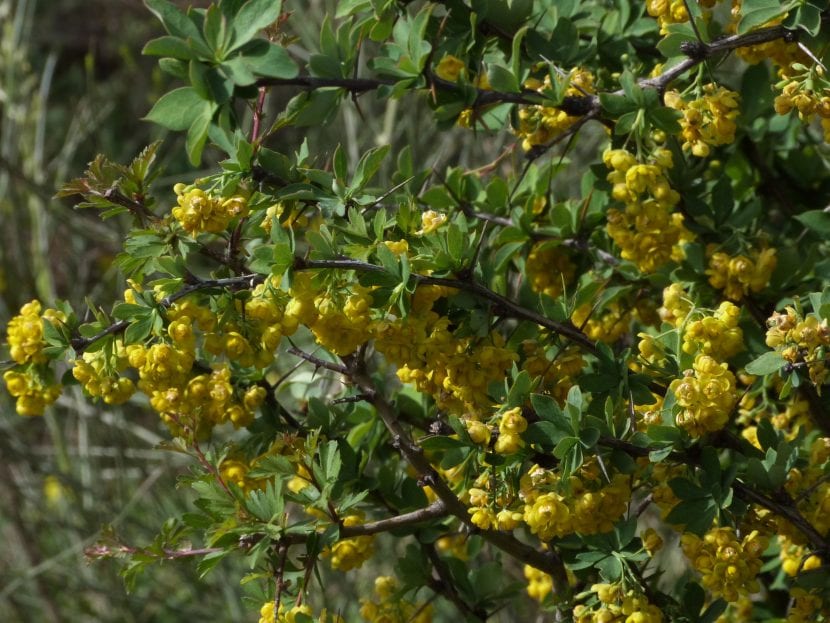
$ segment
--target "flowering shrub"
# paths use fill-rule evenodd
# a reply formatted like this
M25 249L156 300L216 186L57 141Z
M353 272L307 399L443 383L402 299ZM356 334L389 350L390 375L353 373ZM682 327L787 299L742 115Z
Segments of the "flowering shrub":
M556 620L606 622L826 620L830 617L830 402L828 384L830 293L827 259L830 83L825 75L827 2L657 2L339 2L314 51L292 49L292 23L303 4L276 0L225 0L185 12L166 0L145 0L167 32L144 47L182 85L159 98L146 118L174 132L186 132L185 150L195 168L207 153L207 172L169 188L153 183L160 144L150 145L126 167L100 158L59 193L134 223L117 261L130 286L120 301L86 310L31 301L5 327L10 360L3 378L21 416L40 416L74 382L101 408L130 401L154 410L176 449L193 457L195 506L147 549L103 543L90 551L96 557L132 555L126 575L167 559L198 557L205 573L227 556L247 557L264 594L259 620L293 622L486 620L503 608L540 609ZM441 132L508 138L514 145L490 163L433 169L396 144L375 146L351 162L344 148L285 143L283 130L323 123L367 98L428 102ZM338 604L322 603L319 572L367 574L369 589ZM277 118L265 124L265 101L276 92L296 93ZM305 366L300 400L285 396L281 385Z

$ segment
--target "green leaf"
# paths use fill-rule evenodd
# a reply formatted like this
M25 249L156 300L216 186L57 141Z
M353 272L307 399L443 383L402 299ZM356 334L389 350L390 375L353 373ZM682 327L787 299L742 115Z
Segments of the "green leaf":
M350 194L353 194L363 188L376 174L385 158L391 149L391 145L384 145L369 150L362 156L356 168L354 176L349 187Z
M693 482L686 478L674 478L668 483L674 494L682 500L692 500L707 497L706 492Z
M623 565L621 560L615 556L611 555L604 558L597 562L596 566L603 579L607 582L617 582L622 577L623 569Z
M145 313L147 314L139 318L130 324L125 331L124 338L126 344L136 344L141 342L149 335L154 323L155 318L153 313Z
M257 40L250 43L237 58L249 72L263 77L284 78L294 78L298 73L298 68L283 47L263 40Z
M530 398L532 407L536 413L541 419L552 422L556 424L563 423L569 426L570 422L565 417L556 400L549 396L540 394L532 394Z
M671 24L667 26L668 34L658 42L656 47L665 58L674 58L680 56L684 56L680 46L687 41L693 41L698 40L691 24L687 23Z
M788 11L794 5L791 3L782 4L779 0L745 0L742 4L741 10L742 16L738 25L737 34L741 35L774 19L779 17Z
M282 0L250 0L242 6L232 22L231 31L233 35L229 52L233 51L247 43L256 36L259 32L273 23L279 18L281 12Z
M628 112L635 111L639 108L637 104L625 96L611 93L601 93L599 97L602 108L608 113L613 116L619 116Z
M199 578L202 579L206 576L229 554L233 551L232 549L222 550L223 551L212 552L204 556L199 562L197 566L197 573L199 574Z
M142 50L142 54L152 56L157 56L170 57L185 60L192 60L195 56L194 52L185 40L181 38L172 36L163 36L147 42Z
M145 0L145 3L148 8L162 23L169 34L178 37L185 39L191 38L198 41L203 42L199 29L195 22L188 16L183 13L171 2L167 0Z
M492 88L498 91L503 92L519 93L521 91L518 79L509 69L500 65L492 64L488 70L488 75Z
M748 374L762 376L774 373L780 371L783 366L788 363L779 352L774 351L770 351L763 354L746 365L745 369Z
M579 439L576 437L566 437L559 441L553 451L555 457L561 460L579 443Z
M201 160L201 155L205 145L208 136L208 132L213 113L213 107L204 108L200 116L194 119L188 131L186 141L186 149L190 161L194 166L198 166Z
M266 486L265 491L257 490L253 490L249 492L244 502L245 507L253 516L262 521L268 523L273 523L284 510L285 500L282 494L283 484L283 480L271 480Z
M348 173L348 165L346 153L341 144L339 143L335 149L332 161L333 171L335 176L335 180L341 184L345 183Z
M186 130L193 124L194 120L202 115L204 111L210 108L211 104L200 96L193 87L181 87L165 94L158 100L146 116L145 120L151 121L168 129L176 131Z
M791 12L785 21L784 26L791 28L795 27L800 28L808 33L812 36L817 36L821 28L821 18L822 8L811 2L807 2L798 7L797 11Z
M830 237L830 213L820 210L811 210L795 216L795 218L808 228L812 230L823 237Z
M581 431L580 430L579 438L581 445L587 450L593 448L597 443L600 437L600 430L594 427L587 427Z

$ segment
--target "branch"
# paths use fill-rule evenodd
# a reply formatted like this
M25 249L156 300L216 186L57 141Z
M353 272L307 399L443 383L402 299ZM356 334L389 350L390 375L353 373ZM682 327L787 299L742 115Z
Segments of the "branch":
M732 35L707 43L696 40L691 40L682 44L681 50L689 57L660 75L652 78L639 81L641 87L654 88L661 92L674 80L692 68L718 54L727 53L739 48L765 43L780 39L787 41L794 41L797 35L796 31L778 25L760 29L740 35Z
M265 276L252 273L236 277L206 280L199 280L164 298L158 304L164 308L168 308L177 301L196 291L215 288L242 289L248 287L252 288L264 281ZM120 320L92 336L86 338L77 337L70 340L70 344L77 354L81 353L93 344L102 338L122 332L129 326L130 322L126 320Z
M791 504L784 504L759 492L737 479L731 483L735 495L745 502L759 505L786 519L802 532L817 551L825 553L830 552L830 543L795 507L791 499L786 500ZM598 443L603 446L621 450L633 457L647 457L651 451L647 448L635 445L619 439L608 437L601 437ZM668 457L678 463L700 467L699 459L687 452L674 452Z
M518 540L508 533L489 530L480 530L472 522L468 510L428 461L420 447L414 443L398 421L395 411L391 404L379 393L368 373L361 369L356 369L350 372L352 379L362 392L370 396L377 412L393 439L393 444L413 467L425 484L429 485L444 504L447 511L476 532L491 544L517 559L551 575L556 585L563 587L568 587L566 570L560 557L553 551L543 552Z
M341 88L353 94L360 94L379 89L385 86L393 86L398 82L392 79L354 78L320 78L309 76L298 76L294 78L265 78L258 80L255 84L259 87L288 86L298 86L306 89L335 88ZM541 104L546 100L536 90L524 89L518 93L512 93L481 89L468 84L463 85L441 79L434 75L430 74L429 79L431 86L441 91L460 93L475 91L476 97L473 107L504 103L531 105Z
M443 501L437 500L428 506L411 512L359 525L340 527L340 538L349 538L359 536L375 534L408 527L413 525L448 516L449 512Z
M458 592L449 570L444 562L440 557L437 552L434 545L430 544L421 544L422 551L426 553L432 564L434 569L438 575L438 579L432 578L428 581L428 587L437 593L443 595L448 599L463 613L469 617L473 617L475 621L485 622L488 618L487 612L479 608L476 608L465 601Z
M515 303L503 296L474 281L429 276L413 273L410 277L420 284L441 285L466 291L491 302L501 310L505 315L515 318L529 321L542 326L563 336L582 346L585 350L595 355L599 352L595 344L580 330L571 323L559 323ZM309 260L301 258L296 258L294 266L294 270L315 269L334 269L353 270L365 272L385 272L382 267L361 261L348 258L329 260Z
M317 368L322 368L345 375L349 375L349 370L344 365L324 360L302 350L292 345L292 347L287 350L287 352L307 361L314 364Z
M201 556L224 551L224 549L216 547L208 548L198 548L176 549L163 548L160 553L151 549L124 545L112 546L99 543L83 550L85 557L92 559L98 559L119 557L138 554L157 558L161 560L172 560L197 556Z

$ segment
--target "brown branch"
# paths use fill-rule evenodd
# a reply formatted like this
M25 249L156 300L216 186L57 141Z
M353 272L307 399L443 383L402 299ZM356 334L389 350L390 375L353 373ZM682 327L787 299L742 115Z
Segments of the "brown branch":
M494 304L503 315L532 322L557 333L575 342L592 354L599 354L596 344L571 323L563 323L551 320L538 313L523 307L503 296L474 281L430 276L414 273L410 276L418 283L432 285L441 285L466 291L471 293ZM382 267L357 260L346 258L327 260L309 260L301 258L296 258L294 266L294 270L315 269L332 269L353 270L365 272L385 272Z
M775 499L757 491L739 480L735 479L731 485L736 496L745 502L759 505L786 519L808 538L811 544L817 551L825 553L830 552L830 541L820 533L814 527L797 509L790 497L786 496L786 503L782 503ZM650 449L646 447L641 447L619 439L608 437L601 437L598 442L602 446L621 450L633 457L645 457L649 455ZM678 463L700 467L700 459L688 452L673 452L668 457ZM777 498L786 494L776 494Z
M307 361L314 364L318 368L322 368L345 375L349 375L349 370L344 365L324 360L304 351L293 345L292 342L292 347L287 350L287 352Z
M353 94L360 94L396 84L397 80L378 78L320 78L309 76L298 76L294 78L265 78L258 80L255 84L260 87L289 86L298 86L306 89L341 88ZM481 89L468 85L464 85L444 80L430 74L429 79L431 86L440 91L462 93L473 89L476 93L475 106L483 106L501 103L509 103L529 105L537 105L544 102L545 98L536 91L525 89L518 93L512 93Z
M134 200L121 193L116 187L112 187L102 193L91 189L89 194L99 196L114 204L124 207L134 215L138 219L140 223L145 224L148 222L158 222L160 219L147 208L143 203Z
M162 548L160 555L158 552L148 548L142 548L124 545L113 546L102 544L97 544L84 549L84 554L87 558L96 559L119 557L126 555L132 555L139 554L158 558L160 560L172 560L197 556L201 556L226 551L222 548L215 547L203 548L171 549L167 548Z
M407 513L375 521L353 526L341 526L340 531L340 538L346 538L381 533L408 527L417 524L448 516L449 512L443 500L437 500L426 507Z
M264 281L265 276L253 273L236 277L206 280L199 280L166 297L159 302L160 307L167 308L177 301L196 291L217 288L225 288L234 290L248 287L252 288ZM120 320L107 327L98 333L87 338L81 337L76 337L70 340L70 346L79 354L99 340L110 335L121 333L129 326L130 322L126 320Z
M259 89L257 101L254 108L253 115L251 133L251 143L256 145L259 135L260 127L263 116L264 105L268 89L266 86L260 86Z
M487 612L480 608L476 608L466 602L459 594L455 587L455 583L452 578L450 572L445 563L440 557L437 552L434 545L430 544L421 544L422 551L426 553L432 564L434 569L438 575L438 579L432 578L428 581L428 587L437 593L443 595L455 605L461 613L478 621L485 622L488 618Z
M119 333L125 330L130 323L124 319L116 322L94 335L87 338L77 337L70 340L70 344L77 354L81 353L87 348L99 340L111 335Z
M447 511L479 534L485 540L515 558L551 575L556 585L564 587L568 586L566 570L561 558L553 551L543 552L518 540L509 533L490 530L480 530L473 522L466 506L455 494L432 466L419 446L413 442L398 420L394 408L377 390L373 381L366 371L358 368L351 371L351 377L360 390L370 396L377 412L393 439L393 444L413 467L426 485L430 486L440 500L445 504Z

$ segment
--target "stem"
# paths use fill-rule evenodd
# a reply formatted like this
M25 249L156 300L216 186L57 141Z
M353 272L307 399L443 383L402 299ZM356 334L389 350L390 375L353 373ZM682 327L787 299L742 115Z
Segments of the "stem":
M807 537L813 547L818 551L824 553L830 552L830 541L817 531L809 521L796 509L792 500L788 499L786 503L782 503L757 491L744 483L736 479L731 485L736 496L746 502L759 505L786 519ZM621 450L633 457L644 457L649 455L650 451L647 447L638 446L615 438L601 437L598 443L603 446ZM678 452L671 454L669 458L678 463L696 467L700 467L699 459L687 452L682 453Z
M472 523L467 507L460 500L436 471L425 456L422 449L411 439L398 420L394 408L378 391L372 379L365 370L356 369L351 372L352 379L362 392L370 396L377 412L393 439L393 444L418 473L422 481L430 486L440 500L445 504L447 511L476 532L493 545L515 558L551 575L556 586L568 587L567 575L564 564L558 554L551 550L547 552L540 551L518 540L508 533L491 530L481 530Z
M254 109L250 141L252 144L256 144L259 137L260 127L263 116L264 105L268 88L265 86L260 86L259 89L257 101Z
M341 527L340 532L341 538L349 538L359 536L375 534L403 528L417 524L448 516L449 512L443 500L437 500L428 506L414 511L380 520L359 525Z

